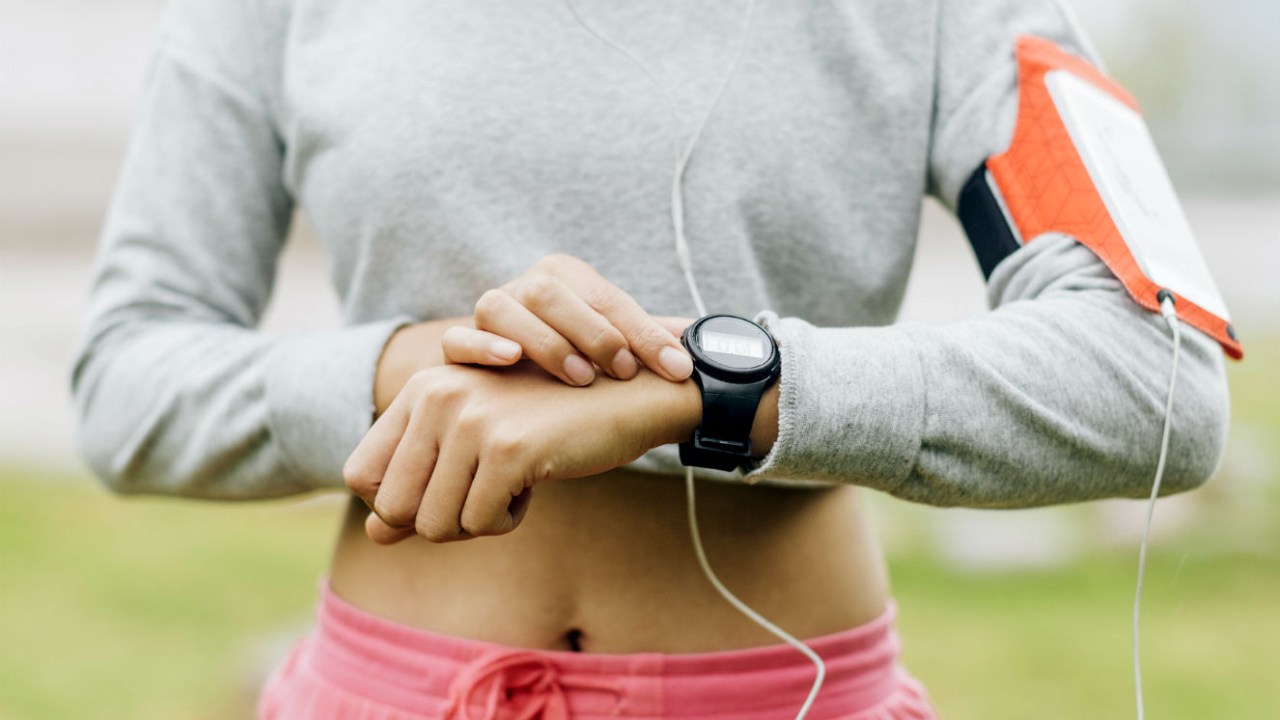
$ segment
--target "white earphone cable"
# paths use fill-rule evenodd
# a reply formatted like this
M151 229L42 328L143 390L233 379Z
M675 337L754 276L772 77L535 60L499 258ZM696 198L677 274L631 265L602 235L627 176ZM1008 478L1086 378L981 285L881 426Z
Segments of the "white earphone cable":
M648 65L630 51L601 34L584 21L570 0L564 0L565 6L583 29L633 62L649 79L661 97L670 114L673 143L674 169L671 196L671 212L677 255L699 317L708 314L692 269L692 261L684 231L683 178L694 149L708 122L724 95L742 57L754 18L755 0L749 0L744 27L729 69L710 107L701 120L683 154L680 149L679 119L673 99ZM1150 527L1166 464L1181 342L1181 331L1171 295L1165 294L1161 301L1161 312L1173 335L1173 359L1159 457L1151 494L1147 508L1140 546L1138 575L1133 606L1133 661L1138 720L1145 719L1140 661L1140 611ZM825 663L812 649L761 615L738 598L719 580L710 565L703 548L698 527L693 469L686 467L686 489L689 526L695 553L703 573L723 598L742 614L807 657L816 667L815 681L806 700L796 716L797 720L803 720L815 701L825 678Z
M711 117L720 103L740 63L754 20L755 0L749 0L743 30L730 65L711 105L703 116L684 151L680 149L679 119L674 101L664 85L648 65L633 53L602 34L586 23L570 0L564 0L564 4L580 26L600 41L626 57L646 75L660 96L669 113L673 147L674 169L671 196L671 211L677 254L694 302L699 317L708 314L692 271L692 261L684 231L683 193L682 188L684 174L695 147Z
M1173 335L1173 359L1164 419L1160 451L1151 495L1147 506L1140 546L1138 572L1133 608L1133 663L1138 720L1145 720L1140 661L1140 610L1149 535L1155 505L1160 489L1167 458L1174 394L1177 378L1181 339L1181 332L1172 295L1162 292L1161 313Z
M692 261L684 231L683 182L685 172L694 149L712 115L720 103L741 60L754 20L755 0L749 0L742 33L730 65L711 105L703 116L684 151L680 149L679 117L673 99L648 65L630 51L601 34L585 22L570 0L564 0L564 4L580 26L600 41L631 60L649 79L661 97L671 117L670 127L673 141L674 169L671 196L671 212L677 255L699 318L708 314L692 269ZM820 656L805 644L759 614L725 587L711 568L702 544L697 522L695 485L692 466L686 469L686 490L689 527L696 557L705 576L724 599L742 614L807 657L816 667L816 677L809 694L795 719L803 720L816 700L825 678L825 665Z
M826 669L822 658L812 649L758 613L725 587L711 568L702 545L697 522L693 476L693 471L690 466L686 471L686 483L687 505L690 530L696 556L704 574L723 598L736 609L759 626L791 646L804 655L815 665L816 671L815 680L807 697L796 716L796 720L804 720L816 699L825 680Z

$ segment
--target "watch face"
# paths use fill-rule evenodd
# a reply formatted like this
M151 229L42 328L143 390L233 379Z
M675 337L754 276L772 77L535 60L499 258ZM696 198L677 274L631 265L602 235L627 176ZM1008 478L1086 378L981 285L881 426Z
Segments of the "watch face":
M767 358L763 341L757 337L750 337L707 330L703 330L700 334L699 341L703 349L708 352L729 355L738 358L750 358L761 361Z
M700 319L690 330L697 359L719 370L734 374L767 371L777 362L775 345L771 337L759 326L747 320L733 316L717 315Z

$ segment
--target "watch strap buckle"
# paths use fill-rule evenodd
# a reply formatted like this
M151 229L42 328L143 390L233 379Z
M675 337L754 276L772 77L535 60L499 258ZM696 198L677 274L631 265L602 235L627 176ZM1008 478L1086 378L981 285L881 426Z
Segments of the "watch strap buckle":
M693 439L679 445L681 464L730 471L741 468L749 464L752 459L752 448L750 440L738 441L703 436L701 427L694 431Z

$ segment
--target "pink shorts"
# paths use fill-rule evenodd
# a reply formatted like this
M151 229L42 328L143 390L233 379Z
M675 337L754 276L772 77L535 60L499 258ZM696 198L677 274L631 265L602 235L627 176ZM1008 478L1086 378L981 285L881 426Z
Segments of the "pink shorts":
M794 718L810 690L815 671L813 664L788 645L780 645L737 651L671 655L648 653L614 655L521 649L430 633L369 615L338 599L325 585L319 606L317 625L268 680L259 702L258 716L268 720L341 718L355 720L543 720L619 718L689 718L733 720L788 720ZM806 642L826 660L827 678L808 717L812 720L932 720L936 717L921 686L898 665L898 640L892 626L894 607L866 625Z

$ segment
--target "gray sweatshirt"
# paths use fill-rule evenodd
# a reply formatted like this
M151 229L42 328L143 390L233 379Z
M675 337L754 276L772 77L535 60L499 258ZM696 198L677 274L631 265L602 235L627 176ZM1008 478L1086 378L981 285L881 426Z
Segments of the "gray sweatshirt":
M341 485L341 464L371 424L374 367L389 333L406 322L470 314L476 298L552 252L582 257L656 315L695 314L673 249L669 211L671 152L667 115L651 83L632 63L585 32L557 0L174 0L147 81L141 116L104 230L89 318L73 373L82 451L95 471L115 490L217 498L264 498ZM710 310L745 315L771 309L783 359L778 442L748 479L853 483L930 504L1011 507L1150 493L1171 360L1171 337L1157 317L1140 309L1089 250L1060 234L1036 237L998 266L988 282L990 312L948 325L894 324L911 267L922 197L930 193L952 209L962 184L984 158L1008 144L1016 107L1014 37L1034 33L1087 56L1087 48L1052 0L761 0L744 58L687 171L685 205L694 269ZM711 101L741 30L745 0L575 0L585 20L647 61L673 94L686 139ZM1202 484L1221 458L1228 406L1220 349L1189 328L1184 342L1165 489L1172 492ZM295 207L306 213L329 253L345 320L341 331L272 336L257 329ZM673 449L662 447L636 462L644 471L679 472Z

